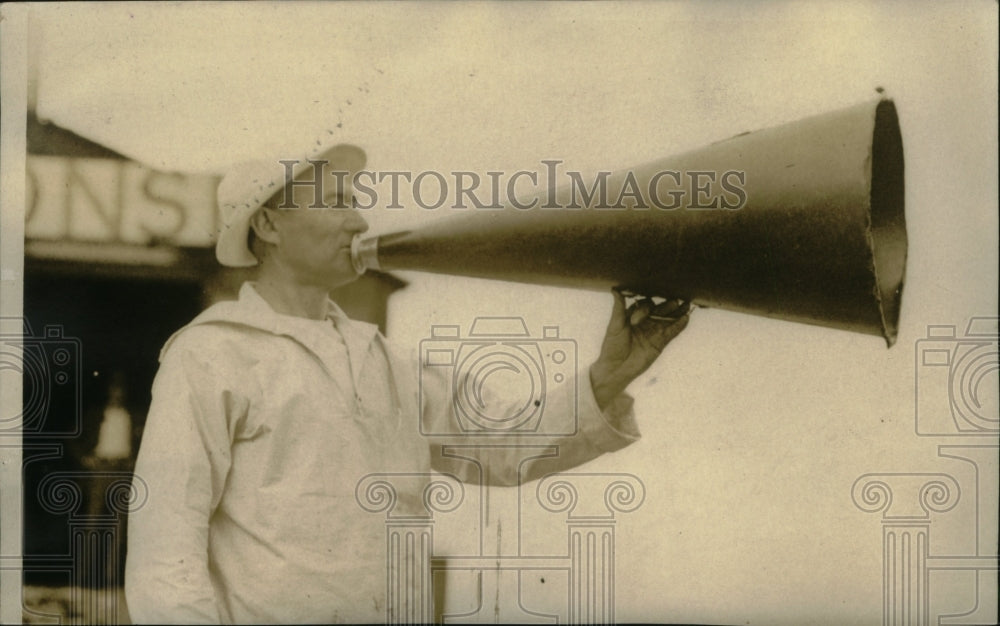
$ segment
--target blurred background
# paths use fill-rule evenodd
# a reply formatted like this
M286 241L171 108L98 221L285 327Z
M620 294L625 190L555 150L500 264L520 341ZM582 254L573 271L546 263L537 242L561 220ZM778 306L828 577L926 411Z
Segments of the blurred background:
M540 171L542 159L561 159L569 171L619 170L734 135L869 100L882 88L897 104L904 141L909 255L898 344L888 351L878 338L712 310L696 310L688 329L632 388L643 440L584 468L589 472L628 472L642 480L646 495L641 507L616 521L615 615L619 621L738 623L876 623L884 619L883 532L896 512L861 506L851 492L860 476L946 474L961 488L961 499L947 511L899 514L935 526L929 553L973 564L929 575L929 614L968 624L996 612L996 555L997 79L997 10L995 2L632 3L427 3L31 4L25 36L27 57L24 315L35 374L25 377L25 406L38 393L50 399L36 420L24 413L24 579L29 620L83 609L53 590L118 588L125 519L104 496L131 469L160 348L167 337L211 302L232 296L246 274L217 268L211 248L217 223L214 184L230 164L250 158L303 153L319 138L362 145L375 171ZM400 272L370 275L334 296L350 314L377 322L394 342L416 353L435 323L468 327L479 316L522 316L533 334L550 325L575 343L580 364L595 359L612 302L607 294ZM948 421L955 412L955 359L936 369L925 359L930 340L938 354L986 350L973 395L987 426L973 431L920 426L921 418ZM403 188L400 209L372 208L364 213L375 233L415 226L449 213L418 208ZM473 530L444 518L438 523L436 551L462 555ZM526 520L528 547L560 541L563 523L539 512ZM459 576L447 601L454 612L473 610L477 591ZM72 476L81 500L72 510L53 499L54 476ZM523 581L525 597L545 597L544 579ZM88 618L126 620L125 608ZM510 598L503 614L516 620L519 599ZM78 547L81 528L102 540ZM52 384L60 373L77 384Z

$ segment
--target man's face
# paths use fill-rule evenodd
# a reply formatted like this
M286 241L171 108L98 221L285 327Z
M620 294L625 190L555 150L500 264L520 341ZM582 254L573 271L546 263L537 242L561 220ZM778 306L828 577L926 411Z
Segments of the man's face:
M273 251L275 258L295 273L297 279L303 283L332 289L352 281L358 277L351 261L350 247L353 237L368 230L368 224L356 209L335 207L350 207L353 194L349 184L343 189L338 189L336 182L328 177L323 190L323 204L328 208L308 208L315 204L315 191L313 187L295 187L292 194L293 209L264 208L279 238ZM279 207L282 200L280 192L276 201L268 204Z

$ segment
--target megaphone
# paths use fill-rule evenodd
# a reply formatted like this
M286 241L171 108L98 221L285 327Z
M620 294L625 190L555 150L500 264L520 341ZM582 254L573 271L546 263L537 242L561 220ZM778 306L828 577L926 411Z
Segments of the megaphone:
M621 171L603 179L601 190L572 185L495 210L477 210L446 217L419 228L354 240L351 256L357 270L413 270L510 281L605 290L614 287L644 295L686 299L699 305L883 336L890 347L896 338L907 250L904 211L904 169L901 134L894 102L881 99L771 128L739 135L696 150Z

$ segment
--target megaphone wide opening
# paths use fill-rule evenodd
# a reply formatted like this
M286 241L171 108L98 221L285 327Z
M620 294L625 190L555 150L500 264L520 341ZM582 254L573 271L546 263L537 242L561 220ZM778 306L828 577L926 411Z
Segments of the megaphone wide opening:
M883 332L887 342L891 347L897 336L907 250L904 210L905 202L903 149L897 114L893 101L883 100L876 107L872 149L871 174L871 239L876 283L882 318Z

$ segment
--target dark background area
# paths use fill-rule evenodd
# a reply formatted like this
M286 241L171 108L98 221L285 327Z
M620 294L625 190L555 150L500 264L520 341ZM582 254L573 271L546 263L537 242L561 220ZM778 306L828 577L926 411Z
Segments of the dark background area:
M69 572L53 565L72 553L69 528L70 513L58 515L44 509L39 499L40 481L52 472L78 472L83 499L76 511L77 517L111 514L102 502L92 502L86 460L96 445L111 380L117 379L125 386L125 406L133 419L132 456L118 465L129 470L136 452L150 398L151 385L157 369L159 349L171 334L193 318L202 308L201 286L198 282L100 277L70 272L34 271L26 271L23 314L32 334L24 346L50 367L24 377L25 402L44 385L50 402L25 436L24 481L24 579L27 584L67 585ZM53 379L60 371L79 378L79 399L72 392L73 382L61 385ZM55 352L61 348L68 349L73 361L61 366Z

